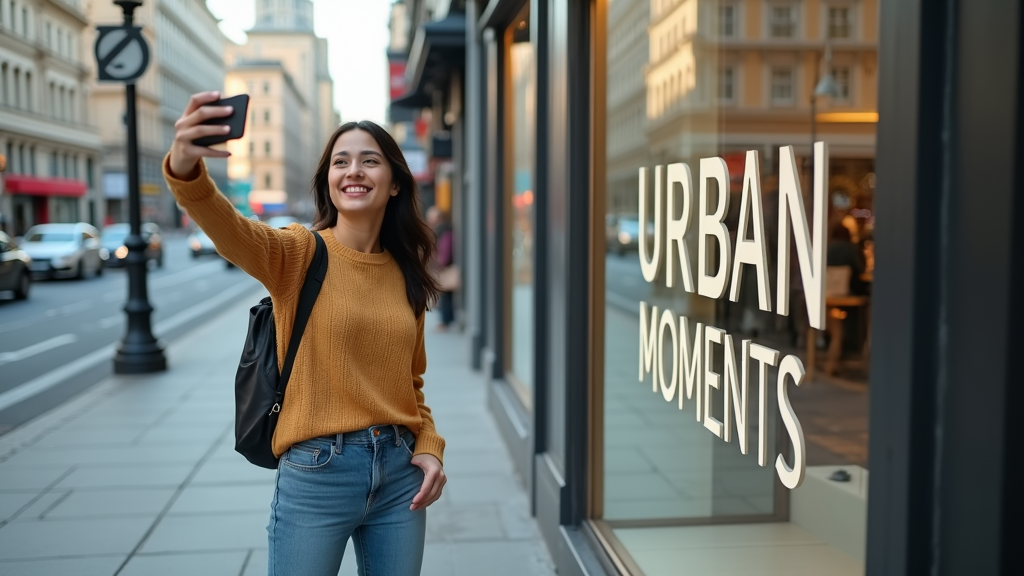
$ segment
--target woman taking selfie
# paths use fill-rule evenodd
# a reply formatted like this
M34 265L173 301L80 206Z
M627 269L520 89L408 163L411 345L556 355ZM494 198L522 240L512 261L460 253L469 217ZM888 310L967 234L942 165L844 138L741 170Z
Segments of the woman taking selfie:
M389 134L373 122L349 122L339 127L327 142L311 182L317 213L312 229L326 242L329 258L326 276L298 348L273 439L273 453L280 458L269 524L269 575L336 576L348 538L352 538L360 574L419 575L425 535L426 508L440 497L446 478L442 468L444 441L437 433L422 391L425 368L424 321L426 307L437 298L437 288L428 269L433 250L432 235L417 212L417 187L401 151ZM292 329L299 292L316 247L314 236L298 223L276 230L242 216L209 179L202 157L223 158L229 153L193 144L196 138L226 134L226 126L201 124L205 120L231 115L230 107L203 106L219 99L219 92L194 94L176 125L175 139L164 164L165 177L179 203L210 237L222 255L262 283L272 295L280 363Z

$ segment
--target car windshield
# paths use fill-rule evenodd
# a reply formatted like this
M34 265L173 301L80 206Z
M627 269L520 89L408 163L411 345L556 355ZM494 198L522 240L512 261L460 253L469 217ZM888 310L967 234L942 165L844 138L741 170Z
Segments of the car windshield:
M25 241L28 242L65 243L74 241L74 233L37 231L31 233L26 236Z
M631 219L619 219L619 227L621 231L632 234L638 234L639 230L639 221Z
M125 228L119 228L115 229L105 229L102 233L101 237L104 243L112 243L123 242L129 233L129 230Z

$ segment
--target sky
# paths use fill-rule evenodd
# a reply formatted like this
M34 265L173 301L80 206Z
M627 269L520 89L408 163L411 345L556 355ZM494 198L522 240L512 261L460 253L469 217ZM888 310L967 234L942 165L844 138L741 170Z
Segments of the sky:
M334 84L334 101L343 121L367 119L383 124L388 100L388 65L386 55L389 36L388 22L391 2L387 0L314 0L314 29L317 35L328 40L329 68ZM221 20L220 27L228 38L240 44L246 42L245 30L251 28L255 20L255 0L207 0L207 4L213 14ZM355 88L345 88L348 83Z

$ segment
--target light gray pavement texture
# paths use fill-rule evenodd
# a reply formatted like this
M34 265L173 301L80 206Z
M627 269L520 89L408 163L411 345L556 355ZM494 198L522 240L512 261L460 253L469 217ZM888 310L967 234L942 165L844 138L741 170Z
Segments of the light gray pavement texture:
M245 332L248 307L259 299L255 295L226 308L223 313L166 348L170 371L155 375L110 378L71 401L0 438L0 574L7 576L179 576L252 576L266 573L267 525L276 472L254 467L233 451L233 377ZM468 368L466 340L459 334L431 332L434 319L429 318L427 335L428 365L425 391L440 432L447 438L446 471L450 480L441 499L428 509L428 529L423 575L554 575L553 565L534 520L530 517L528 500L486 405L484 380ZM340 575L356 574L354 556L347 553Z

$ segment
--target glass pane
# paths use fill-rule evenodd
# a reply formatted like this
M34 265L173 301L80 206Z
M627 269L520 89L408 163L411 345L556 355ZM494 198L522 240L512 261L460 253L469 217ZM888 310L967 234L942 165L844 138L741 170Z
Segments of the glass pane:
M530 38L529 9L528 4L506 31L507 46L508 144L506 185L510 200L511 289L510 293L511 355L509 369L516 381L527 389L532 388L534 364L534 283L534 162L536 113L535 108L536 80L535 50Z
M865 17L858 31L868 49L828 45L829 29L845 34L854 12L826 12L827 3L817 0L798 3L722 0L611 0L607 3L606 36L606 148L596 161L605 178L604 441L602 516L620 542L648 574L661 573L640 561L665 541L662 558L677 558L678 538L650 536L668 525L696 527L725 524L787 527L839 554L836 567L812 573L847 574L844 567L861 563L866 496L869 316L871 282L877 71L877 21ZM814 270L802 233L801 222L824 256L824 266ZM811 140L828 143L828 160L811 161ZM800 38L802 45L765 49L769 38ZM816 192L812 171L825 164L830 174ZM877 0L863 0L856 15L877 14ZM790 311L780 312L780 286ZM820 294L811 279L826 284Z

